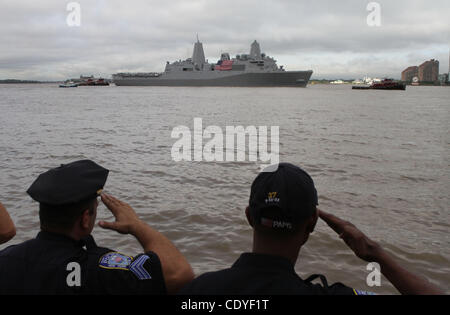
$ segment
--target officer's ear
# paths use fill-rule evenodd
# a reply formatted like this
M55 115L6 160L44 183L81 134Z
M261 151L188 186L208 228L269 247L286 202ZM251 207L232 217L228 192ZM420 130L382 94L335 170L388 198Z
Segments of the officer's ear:
M89 209L87 209L83 211L80 222L82 228L85 229L89 229L92 223L91 224L92 220L93 211Z
M318 220L319 214L318 216L318 211L316 208L314 215L308 220L307 227L307 231L308 233L312 233L314 230Z
M245 212L247 220L250 226L253 227L253 223L252 219L250 215L249 206L247 206Z

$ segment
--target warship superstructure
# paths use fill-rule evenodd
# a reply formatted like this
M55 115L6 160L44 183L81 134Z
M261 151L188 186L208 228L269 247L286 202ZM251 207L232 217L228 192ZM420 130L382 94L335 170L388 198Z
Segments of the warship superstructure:
M246 54L238 55L234 58L230 58L229 53L222 53L220 60L215 64L210 63L206 60L202 44L197 38L192 57L185 60L180 60L172 63L167 62L164 73L153 72L147 73L118 73L113 75L113 80L116 85L121 86L221 86L244 87L306 87L313 72L312 70L304 71L286 71L283 66L278 66L276 60L262 53L259 44L255 39L251 46L250 54Z

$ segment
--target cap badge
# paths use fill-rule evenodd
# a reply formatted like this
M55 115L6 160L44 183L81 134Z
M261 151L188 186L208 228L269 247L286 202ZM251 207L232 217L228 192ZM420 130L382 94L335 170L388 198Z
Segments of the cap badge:
M266 205L268 203L276 203L280 202L280 200L277 196L278 192L270 192L269 191L268 196L265 200Z

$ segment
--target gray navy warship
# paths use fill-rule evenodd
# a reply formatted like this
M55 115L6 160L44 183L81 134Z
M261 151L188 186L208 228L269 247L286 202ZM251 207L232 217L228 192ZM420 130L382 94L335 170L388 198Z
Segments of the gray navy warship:
M220 60L216 64L212 64L205 60L205 56L202 43L198 39L195 44L192 58L171 63L167 62L164 73L151 72L149 73L118 73L113 75L113 82L118 86L219 86L242 87L306 87L313 72L312 70L304 71L286 71L282 66L278 66L275 59L262 53L259 44L256 40L252 43L250 54L237 55L235 58L231 59L229 53L222 53Z

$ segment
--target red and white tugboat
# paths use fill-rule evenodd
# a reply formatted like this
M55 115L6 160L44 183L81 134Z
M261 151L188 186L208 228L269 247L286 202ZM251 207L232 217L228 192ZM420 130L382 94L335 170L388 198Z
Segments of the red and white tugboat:
M380 90L406 90L406 84L396 81L392 79L385 79L380 82L375 82L373 83L369 86L353 86L352 89L362 89L367 90L371 89Z

